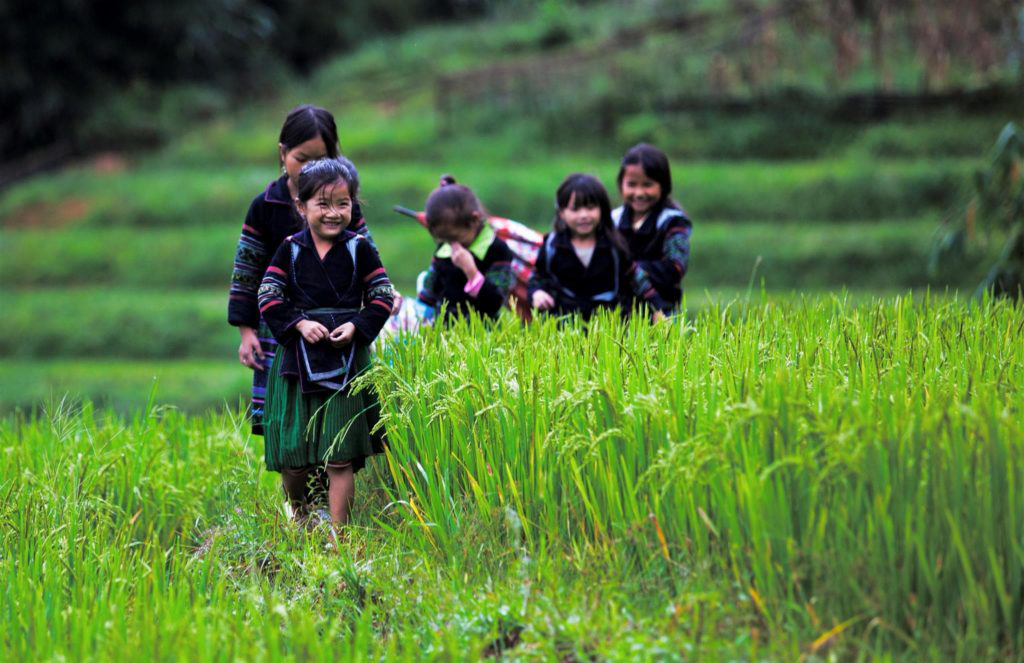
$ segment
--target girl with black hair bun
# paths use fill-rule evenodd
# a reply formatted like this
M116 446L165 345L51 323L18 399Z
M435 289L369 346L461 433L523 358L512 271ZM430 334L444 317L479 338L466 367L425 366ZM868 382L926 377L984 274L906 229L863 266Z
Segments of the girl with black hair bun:
M514 255L506 243L500 239L488 221L488 215L472 190L455 182L454 178L446 175L441 178L440 186L431 193L425 204L424 221L426 228L438 245L429 268L420 276L417 300L426 310L437 311L446 306L446 319L477 313L494 320L506 306L515 281L513 266Z

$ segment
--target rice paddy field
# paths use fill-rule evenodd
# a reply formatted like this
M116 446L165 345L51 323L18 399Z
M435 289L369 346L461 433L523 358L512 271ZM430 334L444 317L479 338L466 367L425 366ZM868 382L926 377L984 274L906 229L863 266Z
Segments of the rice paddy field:
M5 660L109 660L132 654L158 660L616 660L1011 660L1024 653L1024 551L1019 523L1024 522L1024 321L1021 306L942 297L866 299L820 296L772 301L756 297L656 326L604 317L585 327L548 321L526 329L508 317L491 330L475 322L403 338L382 348L367 379L382 395L390 447L359 475L355 521L339 542L325 528L306 532L288 521L275 476L263 470L261 448L236 412L191 416L153 403L129 417L66 401L50 403L37 417L9 416L0 426L0 574L7 595L0 612L0 653Z
M829 103L880 84L866 57L841 86L829 74L829 37L778 29L779 72L731 91L740 113L671 108L670 94L706 94L706 72L717 42L736 32L723 2L692 2L708 18L700 35L652 35L629 50L596 56L657 19L647 3L538 4L539 10L371 40L309 74L199 119L167 128L160 148L102 153L0 190L0 557L0 660L363 661L668 661L1023 660L1024 645L1024 307L972 296L996 244L968 254L952 270L928 271L928 256L943 221L966 213L974 175L1003 124L1024 121L1018 98L961 107L933 104L865 119L837 116ZM570 171L595 173L613 194L619 158L635 141L654 141L671 156L675 194L695 221L684 311L667 322L542 320L524 326L512 317L422 330L382 344L362 385L380 393L390 447L358 476L354 521L341 536L291 523L276 474L264 471L262 439L249 434L245 398L252 375L237 363L238 332L225 323L233 251L249 201L277 175L276 137L287 110L306 101L329 108L338 117L342 148L361 170L363 208L387 270L408 297L434 246L420 227L390 210L396 204L419 208L442 172L472 186L490 211L547 230L554 190ZM564 79L529 78L517 102L480 96L446 107L443 85L500 79L504 71L564 70L567 63L597 63ZM922 75L905 43L889 50L893 92L912 94ZM623 105L609 74L665 85L643 109ZM795 112L755 101L792 93L813 99ZM953 85L987 86L952 66ZM741 71L750 54L726 52Z

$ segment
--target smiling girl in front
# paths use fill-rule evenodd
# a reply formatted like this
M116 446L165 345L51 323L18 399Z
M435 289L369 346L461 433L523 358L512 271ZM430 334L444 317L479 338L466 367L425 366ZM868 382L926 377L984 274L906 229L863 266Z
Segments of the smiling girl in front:
M349 230L358 191L358 174L347 158L313 161L302 168L298 179L297 206L308 227L286 239L277 250L259 288L259 310L282 348L275 356L268 380L265 416L265 459L268 470L281 472L284 490L298 519L304 519L309 507L305 488L310 472L318 465L325 465L329 480L328 499L332 521L339 524L347 523L354 492L354 473L364 466L366 457L383 451L383 433L370 433L379 418L379 403L371 388L352 395L349 386L351 379L369 365L368 348L390 315L393 303L393 289L375 250L365 238Z
M642 270L631 260L625 242L613 225L608 195L600 181L590 175L572 174L565 179L556 192L554 230L546 235L540 250L529 286L531 302L535 308L559 315L579 313L586 321L596 309L622 307L628 309L634 301L633 294L658 313L667 307Z
M625 239L636 265L649 275L651 282L659 294L672 309L677 309L682 299L682 280L687 270L690 252L691 220L671 196L672 182L668 158L662 151L648 144L638 144L629 150L622 159L617 181L624 205L611 212L617 228Z

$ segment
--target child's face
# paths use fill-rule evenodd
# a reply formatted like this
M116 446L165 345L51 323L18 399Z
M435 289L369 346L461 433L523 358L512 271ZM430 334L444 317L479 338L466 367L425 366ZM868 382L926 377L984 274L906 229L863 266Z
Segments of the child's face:
M479 218L472 226L459 226L451 223L440 226L431 231L432 237L437 241L443 243L456 243L466 246L470 245L476 238L482 227L482 223Z
M635 215L640 216L647 214L662 199L662 188L659 183L649 178L643 170L642 166L638 164L630 164L625 167L621 184L621 193L624 204L630 207Z
M594 235L599 224L601 211L599 206L576 206L576 193L572 193L567 207L561 209L559 213L573 237L588 238Z
M308 224L312 233L320 239L331 241L338 237L351 221L352 207L352 201L347 184L343 179L334 183L325 185L320 189L308 200L304 202L299 202L298 207Z
M279 143L280 157L289 179L293 184L297 183L300 172L304 164L311 161L328 157L327 148L322 138L318 135L290 149Z

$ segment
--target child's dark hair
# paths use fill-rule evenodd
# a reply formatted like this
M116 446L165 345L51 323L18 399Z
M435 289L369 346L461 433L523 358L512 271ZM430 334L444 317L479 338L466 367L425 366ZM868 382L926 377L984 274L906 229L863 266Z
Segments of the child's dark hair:
M354 204L357 200L359 182L358 171L349 159L342 157L316 160L305 164L302 168L298 179L297 194L298 200L304 203L314 196L322 187L339 181L344 181L348 188L349 192Z
M325 109L306 104L293 108L286 118L280 133L279 142L286 150L290 150L303 143L316 137L320 137L323 141L329 157L334 158L340 156L340 150L336 123L331 113Z
M626 167L630 165L639 165L647 176L659 184L661 188L662 198L658 203L670 207L679 208L678 203L671 197L672 187L672 181L669 161L665 153L650 144L640 143L629 149L623 157L616 180L618 188L621 190Z
M629 255L628 246L625 240L615 228L612 218L610 200L606 190L600 181L594 176L575 172L564 179L556 193L556 211L552 228L557 232L565 231L567 226L561 215L561 210L568 208L572 204L574 208L585 207L599 207L600 217L596 230L597 234L607 236L618 249Z
M442 184L429 195L425 205L425 213L428 231L432 234L437 230L444 227L469 228L476 227L486 215L485 211L479 200L472 190L465 186L455 183L453 176L442 176Z

